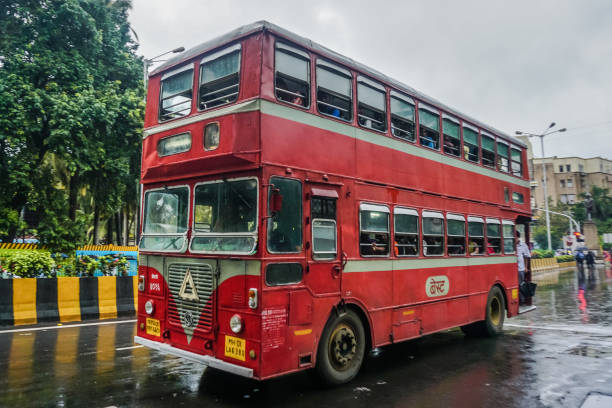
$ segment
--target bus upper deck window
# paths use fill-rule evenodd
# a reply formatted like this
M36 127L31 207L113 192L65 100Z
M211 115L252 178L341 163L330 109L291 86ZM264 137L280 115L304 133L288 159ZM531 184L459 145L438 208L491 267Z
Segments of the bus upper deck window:
M479 153L478 136L478 132L474 129L467 127L464 124L463 131L463 136L464 150L463 154L465 160L471 161L477 163L479 162Z
M347 121L352 121L352 77L350 71L320 60L317 63L316 75L317 87L317 107L319 112L323 114Z
M310 59L308 54L302 51L281 43L276 43L275 58L275 95L278 100L304 107L310 107Z
M239 92L240 68L240 62L241 48L240 43L203 58L201 62L200 70L199 89L199 108L203 110L230 103L237 100Z
M443 120L444 149L444 153L454 156L459 157L461 144L460 139L460 129L458 120L446 116Z
M159 116L159 121L165 121L185 116L191 112L193 88L193 69L190 65L185 67L172 71L163 75L161 81Z
M358 105L358 122L360 126L380 131L386 131L387 127L386 118L386 92L384 87L374 82L362 77L358 77L357 91Z
M413 142L415 141L415 111L414 102L407 97L397 94L393 91L391 93L390 105L391 113L391 127L393 135L408 141Z
M511 166L512 174L516 176L522 176L522 162L521 151L518 149L512 148L511 151Z
M482 152L482 165L489 167L495 167L495 140L490 136L483 134L481 138Z
M419 142L421 145L432 149L439 150L440 146L440 126L439 121L440 117L434 108L419 107Z
M509 156L508 151L509 149L507 144L498 140L497 145L498 162L497 164L498 170L504 172L509 172Z

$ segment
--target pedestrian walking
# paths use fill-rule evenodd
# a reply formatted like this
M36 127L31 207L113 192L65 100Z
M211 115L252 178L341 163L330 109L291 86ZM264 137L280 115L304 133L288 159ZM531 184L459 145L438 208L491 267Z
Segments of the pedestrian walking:
M589 273L589 275L594 275L595 265L595 256L593 252L589 250L585 258L587 266Z
M585 256L582 250L577 250L575 257L576 261L576 264L579 274L582 274L584 277L584 264Z

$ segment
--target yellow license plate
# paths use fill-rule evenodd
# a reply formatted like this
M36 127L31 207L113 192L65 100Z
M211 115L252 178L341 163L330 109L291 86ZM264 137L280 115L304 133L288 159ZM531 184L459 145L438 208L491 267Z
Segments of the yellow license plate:
M245 362L245 353L246 345L244 339L234 337L226 335L225 338L225 356L237 359Z
M146 334L151 335L159 337L161 336L160 321L156 319L148 318L146 320Z

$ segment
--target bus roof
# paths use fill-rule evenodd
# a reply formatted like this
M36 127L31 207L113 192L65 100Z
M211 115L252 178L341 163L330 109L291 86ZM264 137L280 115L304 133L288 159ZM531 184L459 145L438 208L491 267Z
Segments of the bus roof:
M379 81L399 91L403 91L421 101L432 105L446 112L457 116L472 124L506 139L516 146L527 147L523 142L514 137L481 122L450 107L431 97L426 95L403 83L387 76L352 59L344 56L328 48L306 38L293 33L281 27L266 21L260 21L240 27L228 33L193 47L172 58L151 72L150 77L216 48L261 31L267 31L284 38L293 43L355 70L363 74Z

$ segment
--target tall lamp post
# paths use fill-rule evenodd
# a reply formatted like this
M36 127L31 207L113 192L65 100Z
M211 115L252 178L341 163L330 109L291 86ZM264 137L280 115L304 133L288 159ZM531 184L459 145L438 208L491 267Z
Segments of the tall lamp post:
M555 122L552 122L546 129L545 131L540 134L535 134L518 131L514 132L518 135L522 135L530 137L540 137L542 156L543 186L544 188L544 198L546 222L547 236L548 246L548 250L552 250L551 239L550 221L548 200L547 185L547 176L545 160L544 145L543 141L545 136L561 132L565 132L566 128L555 130L550 130L555 126Z
M148 85L148 73L150 66L157 62L162 62L158 59L166 55L173 53L179 53L184 52L185 48L181 46L171 50L158 55L152 58L143 58L143 73L144 99L146 104ZM137 187L138 206L137 209L138 211L136 219L136 225L135 240L136 245L139 245L140 226L141 206L141 191L142 187L139 181Z

